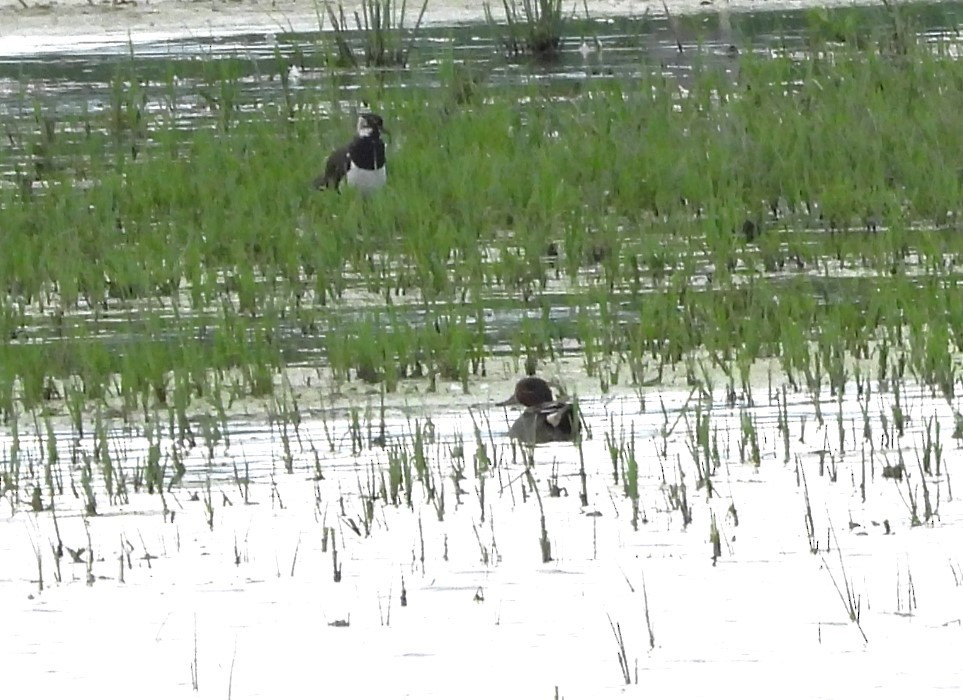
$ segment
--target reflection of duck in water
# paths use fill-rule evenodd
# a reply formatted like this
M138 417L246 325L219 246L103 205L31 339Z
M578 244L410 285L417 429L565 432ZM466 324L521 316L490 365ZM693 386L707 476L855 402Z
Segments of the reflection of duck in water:
M521 379L517 382L513 395L497 405L521 405L526 407L509 431L509 436L521 442L532 444L556 441L571 440L579 433L581 425L575 404L555 400L550 387L543 379L534 376Z

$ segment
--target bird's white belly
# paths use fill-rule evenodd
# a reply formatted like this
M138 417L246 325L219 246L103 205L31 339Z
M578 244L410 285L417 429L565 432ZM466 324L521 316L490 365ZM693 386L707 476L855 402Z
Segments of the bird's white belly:
M368 193L376 191L386 184L386 170L384 166L375 170L366 170L358 167L352 164L348 171L346 176L347 184L357 189L363 193Z

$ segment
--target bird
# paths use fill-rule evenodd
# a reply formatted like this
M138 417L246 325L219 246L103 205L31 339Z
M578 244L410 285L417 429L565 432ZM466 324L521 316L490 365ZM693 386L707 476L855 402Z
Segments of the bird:
M533 444L557 441L573 440L580 433L581 423L577 408L573 403L556 400L548 383L539 377L530 376L521 379L517 382L513 394L506 400L498 403L498 406L521 405L526 408L509 430L509 436L523 443Z
M359 115L356 133L350 143L334 150L327 158L324 172L314 180L313 185L316 190L333 189L340 191L341 182L344 181L364 194L369 194L382 188L386 183L386 153L382 133L387 133L381 116L370 112L366 112Z
M583 60L587 60L591 55L601 55L602 47L597 37L593 37L592 43L583 38L583 40L579 48L579 52L582 56Z

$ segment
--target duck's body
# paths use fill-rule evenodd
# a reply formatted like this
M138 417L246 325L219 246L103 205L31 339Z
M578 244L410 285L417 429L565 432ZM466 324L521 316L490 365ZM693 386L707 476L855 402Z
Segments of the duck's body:
M324 172L314 180L314 188L339 190L342 181L366 194L379 190L386 184L386 149L381 135L384 130L382 117L372 113L364 113L359 118L356 135L349 144L336 149L328 156Z
M513 395L498 405L522 405L526 408L509 430L509 436L521 442L532 444L572 440L578 435L581 425L576 406L571 403L555 400L550 387L545 381L537 377L525 377L517 383Z

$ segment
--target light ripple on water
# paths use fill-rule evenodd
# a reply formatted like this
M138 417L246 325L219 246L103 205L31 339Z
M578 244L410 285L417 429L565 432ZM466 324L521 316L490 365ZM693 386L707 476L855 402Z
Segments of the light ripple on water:
M426 445L430 465L447 477L446 448L459 433L465 440L467 475L460 508L448 483L443 523L415 484L415 511L377 504L371 538L357 538L339 515L340 498L349 518L359 518L358 478L385 465L382 449L324 456L321 507L317 508L307 466L314 458L296 450L294 475L280 468L278 434L246 419L214 463L245 459L252 465L251 506L242 506L228 470L212 470L216 527L209 532L201 503L187 500L183 491L198 487L205 460L191 456L192 488L175 490L175 523L163 523L158 496L134 495L131 506L101 508L124 516L90 519L97 581L87 588L84 565L61 563L65 584L52 583L51 517L18 512L0 521L0 558L15 575L0 584L8 603L1 647L10 686L63 690L97 677L100 697L126 697L149 678L148 697L189 695L196 623L201 692L226 687L234 659L233 688L239 697L276 697L281 691L301 695L306 683L328 692L418 697L550 695L557 684L565 697L606 697L622 693L609 617L621 627L632 670L648 688L681 688L686 697L716 697L720 687L735 683L748 698L781 692L790 673L799 697L835 697L914 688L932 698L959 692L962 671L952 656L962 640L963 596L949 569L959 563L960 507L942 494L936 526L910 529L899 486L880 477L881 449L865 505L859 501L858 484L862 445L853 431L837 461L839 481L818 477L815 447L836 444L836 416L828 406L823 429L809 422L805 446L797 443L806 397L789 397L794 461L784 465L773 407L752 407L764 449L759 469L738 462L740 407L713 406L710 415L723 455L713 500L692 486L694 470L683 430L669 437L666 457L660 456L662 416L651 396L647 412L639 413L637 400L625 394L619 401L582 400L595 437L583 444L591 505L602 517L585 517L578 506L577 451L572 445L552 445L535 450L536 470L556 562L539 562L537 501L521 497L520 464L498 466L487 481L486 521L482 524L471 469L474 445L468 412L444 411L433 420L441 445ZM805 508L796 480L796 456L807 475L818 539L824 542L832 521L849 579L860 598L868 646L847 619L825 567L841 577L836 548L820 557L809 553L802 517ZM627 524L631 505L611 483L611 465L603 437L609 417L636 436L642 506L648 520L636 534ZM911 421L901 444L911 471L927 417L935 416L950 435L952 408L921 390L903 396ZM686 470L695 522L686 530L667 503L662 475L673 484L676 464ZM83 522L66 497L57 515L65 545L84 546ZM331 552L321 553L321 522L325 517L336 538L344 580L332 583ZM722 559L713 567L708 540L710 513L715 513L723 542ZM122 451L128 472L146 454L144 442L132 438ZM667 390L661 393L672 423L689 393ZM32 541L40 546L48 588L38 597ZM544 485L555 467L570 496L548 499ZM319 420L304 420L299 431L327 450ZM649 651L641 591L644 582L657 648ZM852 390L841 404L844 425L862 414ZM118 583L121 538L131 544L132 567ZM909 573L917 594L912 618L896 614L906 606ZM388 430L400 438L409 422L388 411ZM889 518L895 534L887 537L867 524L874 518ZM21 460L37 459L37 444L21 436ZM946 469L955 474L955 444L946 443ZM848 531L846 519L863 522L867 536ZM725 514L731 502L739 510L739 528ZM344 418L331 421L330 430L348 431ZM914 665L905 664L905 648L916 649ZM480 545L489 550L490 564L480 563ZM403 578L409 605L399 606ZM510 455L502 436L492 443ZM284 507L270 495L273 480ZM739 671L748 662L752 678ZM877 394L884 406L893 396Z

